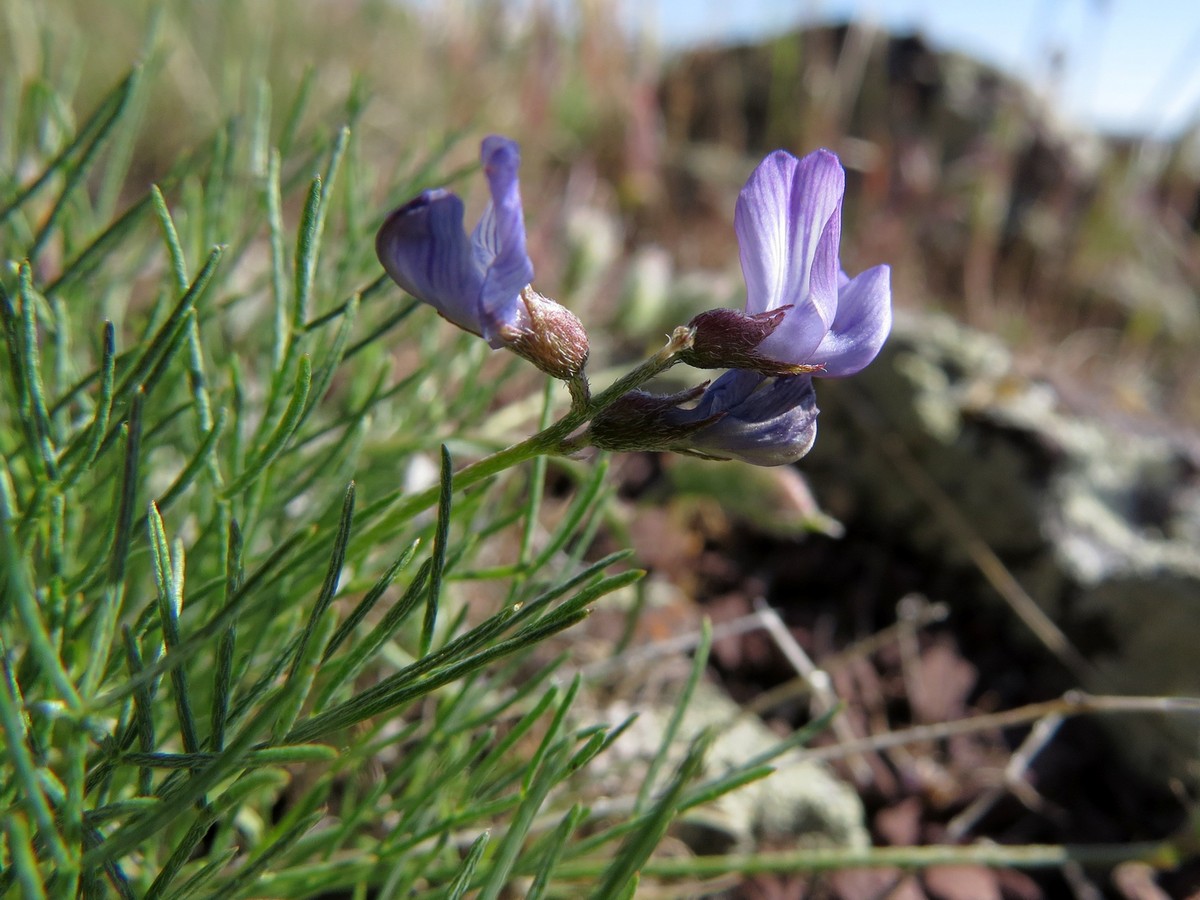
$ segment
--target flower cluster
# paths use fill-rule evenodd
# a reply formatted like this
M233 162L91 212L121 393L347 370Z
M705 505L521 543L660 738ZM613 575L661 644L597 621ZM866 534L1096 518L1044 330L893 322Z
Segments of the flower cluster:
M791 463L806 454L815 440L817 412L812 377L840 377L856 373L876 357L891 328L890 269L882 264L851 278L840 268L839 249L845 174L836 156L825 149L799 159L781 150L770 154L753 172L738 198L734 221L747 293L745 312L718 308L699 314L689 324L689 340L672 358L700 368L728 369L713 382L667 397L632 389L597 409L588 409L587 443L612 450L661 449L769 466ZM516 143L493 135L482 143L482 160L492 199L470 238L464 233L462 200L446 190L427 191L390 215L379 232L376 250L386 270L399 285L458 326L484 337L493 348L508 347L550 374L579 386L588 354L587 334L576 316L532 289L533 266L527 255L517 176L519 154Z

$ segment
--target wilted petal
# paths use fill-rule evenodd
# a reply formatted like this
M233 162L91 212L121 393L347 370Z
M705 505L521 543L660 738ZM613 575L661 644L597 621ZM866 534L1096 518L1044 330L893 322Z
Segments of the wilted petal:
M405 290L418 299L431 305L442 315L460 327L481 335L483 329L478 310L478 299L483 283L483 274L474 264L472 246L463 227L464 208L461 199L442 188L425 192L390 214L377 234L376 247L378 258L390 276Z
M811 376L803 375L768 379L750 372L732 370L713 383L690 414L699 420L721 414L720 418L691 435L684 445L675 448L720 458L736 459L759 466L774 466L792 463L806 454L815 440L817 409Z
M891 329L892 313L889 265L880 265L866 271L844 284L839 293L837 314L830 330L813 355L814 361L823 364L822 376L847 376L857 373L874 359L879 352Z
M560 304L540 294L528 285L520 294L522 309L516 325L501 324L495 333L499 345L504 346L531 362L542 371L562 380L571 380L581 374L589 356L589 340L582 322L572 313Z
M513 141L493 134L482 141L481 158L492 198L473 234L477 262L485 272L480 299L484 336L495 345L495 336L501 326L512 323L517 315L520 291L533 280L533 267L526 251L526 240L518 178L520 158L518 145Z

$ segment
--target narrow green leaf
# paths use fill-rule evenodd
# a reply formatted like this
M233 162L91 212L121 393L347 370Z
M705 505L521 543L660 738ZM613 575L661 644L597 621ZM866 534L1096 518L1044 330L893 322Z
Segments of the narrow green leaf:
M18 281L22 315L21 341L22 345L20 358L23 365L23 384L26 394L21 413L31 416L43 470L49 479L58 480L58 465L55 452L53 431L45 400L37 333L37 310L40 299L33 287L32 270L28 259L20 264Z
M442 729L447 732L469 731L494 721L505 715L508 709L525 703L527 699L543 692L543 687L570 658L570 652L565 650L530 676L522 667L520 677L516 677L520 660L512 660L494 673L496 680L514 685L496 705L475 712L459 722L445 724ZM552 684L543 693L551 693Z
M144 900L157 900L163 893L191 857L216 820L218 812L210 805L206 805L197 815L195 820L174 849L144 895Z
M544 853L538 863L535 877L525 896L525 900L541 900L549 886L556 866L561 857L567 841L585 816L586 808L576 803L571 808L551 834Z
M399 572L408 566L415 554L420 542L415 539L390 566L366 594L355 608L340 624L324 650L322 662L328 661L369 613L391 584Z
M337 758L338 752L336 748L320 744L293 744L283 747L275 747L250 751L240 763L247 768L296 765L330 761ZM177 753L157 752L131 752L123 754L119 759L120 764L175 770L189 770L212 762L220 756L220 752L206 752Z
M140 652L132 632L128 626L123 626L122 633L126 651L126 661L131 676L139 684L134 693L134 723L143 753L152 753L156 744L153 703L153 686L137 679L143 668ZM139 773L138 790L139 795L150 795L152 788L152 773L149 767L143 767Z
M536 816L549 793L564 776L567 757L567 748L560 745L542 759L535 776L531 779L516 813L510 821L497 849L478 896L478 900L497 900L508 881L517 857Z
M312 66L308 66L305 70L292 103L284 120L279 143L279 152L281 156L287 156L291 150L309 101L316 78L316 69Z
M291 325L293 331L301 328L308 318L308 311L320 244L320 228L322 220L322 177L318 175L312 179L301 218L294 261L294 289Z
M66 288L83 279L94 271L107 259L117 243L133 232L142 216L152 207L148 194L132 205L68 263L64 266L61 274L44 289L46 297L61 296Z
M165 11L161 6L151 10L136 57L139 61L136 80L129 90L128 110L113 137L108 151L103 175L97 179L99 183L94 208L98 221L110 218L128 182L132 162L141 137L141 127L147 99L146 80L141 74L147 62L155 57Z
M22 321L1 279L0 281L0 321L3 325L9 363L9 372L13 393L20 408L19 421L26 435L26 451L30 455L30 465L35 471L39 468L40 458L36 453L38 443L33 421L27 410L27 395L23 360L24 346Z
M140 66L134 68L122 83L111 112L102 122L77 163L68 167L63 188L49 214L44 222L27 254L28 258L36 258L55 229L59 218L75 190L88 175L100 152L116 124L129 108L129 101L135 89L141 73Z
M226 410L220 409L216 420L189 461L165 492L154 503L160 510L170 507L178 498L195 480L203 468L214 460L216 447L224 431L227 418Z
M529 563L537 528L544 489L548 461L546 456L537 456L530 465L528 498L525 507L525 520L518 557L519 563L523 566ZM552 419L554 392L557 381L551 378L546 378L543 393L543 406L537 430L542 431L550 425Z
M222 635L218 648L218 655L214 686L214 696L211 717L211 735L209 743L214 751L223 750L225 729L228 716L228 704L233 691L233 672L236 643L236 622L231 622ZM243 579L243 545L241 532L236 519L231 518L229 522L225 563L225 605L229 604L237 594Z
M9 860L22 896L30 900L45 900L46 896L45 888L37 864L36 856L26 820L19 812L8 812L3 819Z
M101 683L110 657L116 625L120 619L125 597L125 575L131 545L133 521L138 486L144 393L139 389L134 392L127 420L122 427L127 437L121 478L116 487L114 503L117 513L110 526L109 551L101 602L93 615L92 632L87 667L81 685L83 694L90 697Z
M334 627L333 616L325 615L316 619L316 626L311 635L312 639L307 645L296 639L298 653L292 657L294 661L293 673L278 690L289 698L281 707L271 731L271 743L279 743L281 738L290 731L309 696L320 668L320 654Z
M33 574L28 566L28 562L17 543L11 527L11 487L6 467L0 469L0 529L0 557L7 562L0 569L0 596L14 607L33 657L52 685L60 700L73 710L80 709L82 702L74 683L64 666L42 617ZM11 687L16 691L16 680ZM0 646L0 653L7 652Z
M405 705L445 685L458 680L504 657L534 645L586 618L585 611L571 616L565 616L553 622L538 623L510 639L490 647L459 662L436 671L414 684L407 684L383 695L360 696L302 722L284 739L288 742L307 742L394 708Z
M428 655L432 644L441 592L445 563L453 494L453 470L452 461L448 448L443 444L441 450L440 490L437 519L432 555L433 563L418 654L419 658Z
M344 354L344 359L350 359L369 346L377 341L384 335L403 322L422 305L419 301L411 300L399 307L399 308L364 337L347 349ZM362 291L360 299L364 301L369 299L372 287L390 280L386 275L378 279Z
M490 618L475 629L453 641L437 651L420 658L399 671L357 694L351 703L368 705L380 698L394 694L405 686L419 683L426 674L439 666L452 664L459 661L504 630L511 615L511 609L507 609ZM350 679L345 673L349 665L343 665L342 669L331 679L331 683L342 684ZM368 654L355 658L354 671L368 659ZM332 694L331 690L322 695L325 700ZM428 560L418 577L428 569ZM398 607L409 606L402 600ZM415 593L410 585L409 594Z
M151 502L148 516L151 552L155 565L155 579L158 590L158 614L167 656L171 655L181 643L178 622L183 600L182 591L184 563L182 544L176 544L175 560L172 559L164 524L156 505ZM190 694L186 669L182 666L175 666L170 673L184 750L188 753L198 753L200 745L194 717L191 709Z
M177 287L182 292L186 292L189 282L185 255L173 219L159 185L151 185L151 201L162 230Z
M688 791L679 805L680 812L711 803L723 795L730 793L746 785L770 776L776 771L772 766L760 765L753 767L743 767L696 786Z
M357 298L361 302L372 298L381 292L386 285L392 283L390 277L384 272L378 276L365 287L357 291L340 304L311 319L305 323L303 330L307 333L317 330L326 324L345 315L353 301ZM413 306L420 306L420 301L413 301Z
M229 865L239 852L239 848L232 847L223 851L214 859L202 867L169 896L174 900L189 900L197 895L204 889L219 875L228 870ZM220 893L208 893L209 897L219 897Z
M700 772L704 757L711 743L711 735L703 734L694 741L671 783L651 809L639 819L637 829L627 836L616 856L607 868L598 886L592 894L596 897L612 897L630 889L637 877L639 871L661 841L675 815L685 788Z
M513 625L537 618L553 601L590 580L605 569L630 557L633 551L627 550L614 552L591 564L567 580L543 592L530 601L523 603L521 608L514 618Z
M504 736L489 752L487 756L472 766L471 776L463 792L465 796L473 797L489 781L493 769L529 731L558 697L557 688L550 686L538 701L517 723L507 730Z
M67 166L70 159L87 143L93 142L97 132L110 128L113 121L123 107L136 82L140 69L136 67L104 97L100 101L92 113L79 129L74 137L51 161L36 180L18 194L0 213L0 225L6 223L11 216Z
M648 765L634 805L635 814L642 812L647 806L659 772L666 763L674 741L695 691L705 672L712 643L712 627L711 622L706 615L702 621L700 638L695 651L689 676L673 708L661 738L657 752Z
M558 620L564 618L573 618L581 613L586 615L586 608L603 596L621 589L638 581L646 574L643 570L629 570L602 579L587 587L555 609L538 618L534 624L526 626L516 633L520 635L532 629L554 624Z
M175 348L181 345L181 338L188 323L188 314L202 297L217 270L218 264L224 251L224 247L213 247L203 267L139 357L122 379L114 395L114 402L122 402L135 388L139 388L155 369L160 370Z
M530 567L531 571L536 572L546 565L566 544L577 532L580 524L586 516L592 512L605 487L608 465L608 459L602 459L593 469L591 476L585 484L558 526L552 538L539 554Z
M482 857L489 839L489 832L484 831L473 841L464 860L450 885L447 900L461 900L470 886L475 871Z
M175 653L148 666L141 676L143 680L160 677L176 666L181 665L194 654L206 643L236 620L250 599L264 582L290 557L309 535L310 529L304 529L289 536L274 547L271 553L238 590L232 599L224 605L201 626L182 640ZM132 680L91 700L88 708L94 710L105 709L129 696L136 686ZM197 592L196 599L203 599L203 589Z
M414 767L408 780L408 785L398 798L397 808L404 811L395 830L399 833L411 832L414 822L419 822L426 811L440 805L440 798L454 793L463 774L495 738L494 730L488 729L476 734L471 743L463 749L445 749L425 754L430 757L424 766Z
M231 742L209 762L193 771L172 790L161 797L163 801L152 810L117 829L98 846L87 851L83 859L84 867L119 861L150 837L190 810L205 794L241 765L249 754L251 746L259 735L260 718L245 724ZM269 701L263 711L263 718L269 721L280 699L276 697Z
M56 825L51 805L38 774L38 766L28 746L25 725L22 715L23 703L16 689L16 681L9 663L7 648L0 647L0 663L4 676L0 689L0 726L5 738L5 749L13 775L13 781L20 785L19 798L38 828L38 835L47 848L50 856L59 867L77 870L77 865L64 843Z
M114 801L105 805L99 806L85 812L85 821L89 826L96 827L120 820L130 815L139 814L159 803L156 797L132 797L127 799Z
M606 730L601 734L593 735L603 739L595 746L590 738L571 760L570 767L573 772L585 767L591 759L607 750L638 718L638 713L633 713L617 726Z
M556 743L562 731L565 718L579 691L582 681L581 675L576 673L562 701L557 708L555 714L546 730L538 747L531 758L522 785L523 791L530 791L533 773L539 769L545 756Z
M199 316L194 312L189 317L187 328L188 356L188 371L199 429L203 432L210 432L213 426L212 405L208 390L200 333ZM215 458L209 466L215 484L220 484L220 471Z
M259 878L276 859L292 848L294 844L318 823L326 814L322 811L315 811L297 822L284 833L276 837L267 845L261 848L244 867L238 869L237 874L226 884L222 886L222 896L234 898L250 893L255 895Z
M117 585L123 581L129 550L138 483L140 460L140 447L142 431L142 413L144 396L139 387L134 393L125 424L126 446L122 478L119 484L117 502L118 513L113 531L114 536L108 571L108 584Z
M68 486L74 483L78 476L91 467L98 455L103 438L107 430L113 404L115 365L115 330L112 321L106 321L103 333L100 389L97 397L93 419L85 432L81 432L63 453L59 463L65 463L70 457L75 456L75 461L64 477L64 484Z
M304 355L301 359L291 398L277 426L262 448L257 452L244 471L225 488L224 497L230 498L240 493L248 486L255 482L263 472L285 447L299 423L304 411L310 389L312 373L310 356Z
M332 383L335 374L344 357L346 346L359 309L359 295L356 294L347 307L329 352L313 377L313 387L310 393L309 407L306 411L306 416L322 400Z
M274 372L284 371L288 349L291 343L291 318L288 307L286 261L280 178L281 162L280 151L272 150L269 160L266 188L267 217L270 239L272 269L273 333L272 367Z

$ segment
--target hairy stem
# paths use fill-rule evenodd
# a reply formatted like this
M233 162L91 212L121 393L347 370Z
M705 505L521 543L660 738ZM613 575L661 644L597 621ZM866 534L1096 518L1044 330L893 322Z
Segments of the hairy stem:
M625 394L650 380L676 363L680 352L691 346L694 330L681 325L675 329L664 347L636 368L596 395L590 397L585 384L569 383L573 398L572 409L558 421L527 439L469 464L454 474L453 483L456 490L466 489L500 472L541 455L569 455L587 446L586 440L572 437L585 423ZM371 530L386 530L396 526L437 503L441 485L435 485L421 492L404 497L389 507L383 517ZM380 510L369 508L362 515L367 516Z

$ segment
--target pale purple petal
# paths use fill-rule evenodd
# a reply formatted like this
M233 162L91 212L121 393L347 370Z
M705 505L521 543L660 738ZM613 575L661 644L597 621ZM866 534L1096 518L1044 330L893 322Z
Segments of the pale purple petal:
M892 321L892 313L889 265L880 265L866 271L846 283L840 290L837 313L831 328L813 355L813 361L824 365L821 376L840 377L857 373L875 358L890 332Z
M517 316L520 292L533 280L533 267L526 251L526 241L518 179L520 159L518 144L508 139L494 135L482 141L481 158L492 198L472 236L477 260L486 272L480 296L480 313L484 326L484 335L491 340L496 330L503 325L512 323Z
M836 156L828 150L819 150L799 160L784 151L774 151L754 170L739 196L735 212L735 228L747 290L746 312L751 315L792 304L800 321L794 341L810 330L805 305L812 303L826 325L833 320L836 302L842 199L845 183L845 174Z
M787 314L777 328L754 349L756 354L783 363L805 365L814 361L817 349L826 335L829 327L822 311L815 304L805 304L788 310Z
M741 370L731 370L712 384L691 413L697 420L723 412L723 417L688 437L685 448L716 457L735 459L759 466L775 466L793 463L807 453L815 440L817 409L811 377L803 375L771 379Z
M390 276L405 290L418 299L433 306L442 315L460 327L478 334L483 334L478 309L478 298L483 285L483 272L474 264L472 247L463 228L464 205L457 196L443 189L426 191L389 215L377 234L376 247L378 258Z

